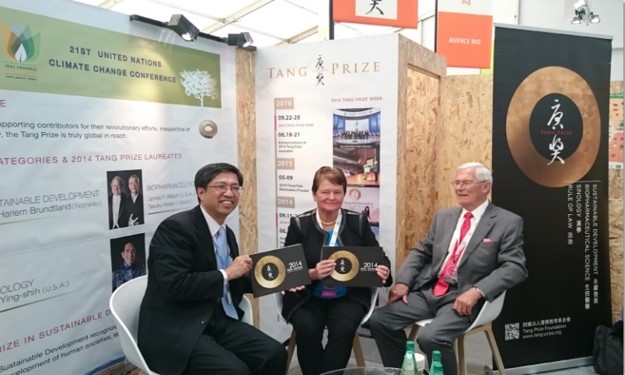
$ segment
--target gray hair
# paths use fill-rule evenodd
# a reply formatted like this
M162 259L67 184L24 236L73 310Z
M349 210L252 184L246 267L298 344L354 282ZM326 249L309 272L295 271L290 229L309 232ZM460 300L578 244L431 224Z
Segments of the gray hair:
M483 181L488 182L492 184L493 179L492 178L492 173L487 167L482 164L478 162L468 162L461 165L457 168L457 171L468 169L475 169L475 174L477 181L481 182Z

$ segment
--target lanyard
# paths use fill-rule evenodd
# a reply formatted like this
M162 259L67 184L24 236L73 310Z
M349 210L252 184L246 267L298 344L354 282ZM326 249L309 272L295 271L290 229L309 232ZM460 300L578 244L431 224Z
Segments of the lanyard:
M454 249L451 255L450 259L456 264L462 255L466 247L473 232L473 225L466 234L461 242L458 242L458 239L456 239L456 243L454 247Z
M332 233L330 240L327 246L336 246L336 244L338 236L339 229L341 225L342 219L342 212L343 211L339 210L338 214ZM323 228L323 225L321 224L321 220L319 216L318 210L317 209L315 213L316 215L316 219L320 228Z

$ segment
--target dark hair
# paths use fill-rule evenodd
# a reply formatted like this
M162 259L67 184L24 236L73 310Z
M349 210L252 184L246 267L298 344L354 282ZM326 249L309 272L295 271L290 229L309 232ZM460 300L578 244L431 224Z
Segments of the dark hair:
M313 194L316 193L320 183L321 183L322 179L326 179L330 182L334 184L343 186L343 191L345 194L347 186L347 181L345 175L341 169L327 166L323 166L316 171L313 179L312 190Z
M238 182L241 187L243 186L243 176L237 167L227 163L212 163L204 166L197 171L194 182L196 188L204 188L219 174L225 172L231 172L237 175Z

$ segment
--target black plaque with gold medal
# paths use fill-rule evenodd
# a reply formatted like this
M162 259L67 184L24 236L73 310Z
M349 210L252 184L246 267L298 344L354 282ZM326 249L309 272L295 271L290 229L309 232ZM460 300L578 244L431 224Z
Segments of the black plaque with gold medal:
M252 272L252 284L254 297L257 297L289 289L293 287L310 284L310 279L308 275L308 267L306 263L303 248L301 244L294 244L294 245L250 255L253 261Z
M334 272L328 277L323 280L323 284L329 286L335 286L340 285L358 287L382 287L382 281L376 273L376 269L378 265L383 264L384 257L383 252L381 247L356 246L324 246L322 248L321 259L331 259L335 260L336 264Z

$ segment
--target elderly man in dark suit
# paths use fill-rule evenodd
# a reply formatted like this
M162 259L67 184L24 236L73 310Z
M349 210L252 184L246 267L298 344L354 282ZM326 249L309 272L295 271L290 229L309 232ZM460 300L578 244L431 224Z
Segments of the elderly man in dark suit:
M286 351L280 343L253 327L240 321L243 312L238 307L244 292L251 292L251 283L248 273L252 265L250 255L240 255L234 233L224 223L228 215L237 207L244 178L236 167L224 162L203 166L195 175L195 187L200 204L193 209L176 214L164 220L157 229L151 242L148 263L148 285L141 305L139 327L138 344L150 368L160 374L283 374L286 364Z
M111 193L108 198L109 222L109 229L115 229L129 226L128 225L128 196L123 192L124 186L124 182L120 176L117 175L112 178L110 185Z
M406 339L404 328L418 320L433 318L433 322L420 329L417 341L420 348L430 359L433 349L441 352L445 375L456 375L458 370L454 349L454 340L470 326L477 315L485 299L491 301L504 291L527 279L523 248L523 222L522 218L489 202L487 198L492 186L492 176L490 171L480 163L466 163L457 168L456 177L452 183L460 207L442 210L436 213L426 237L409 253L396 276L396 284L389 290L389 304L375 311L368 322L385 366L401 367Z

